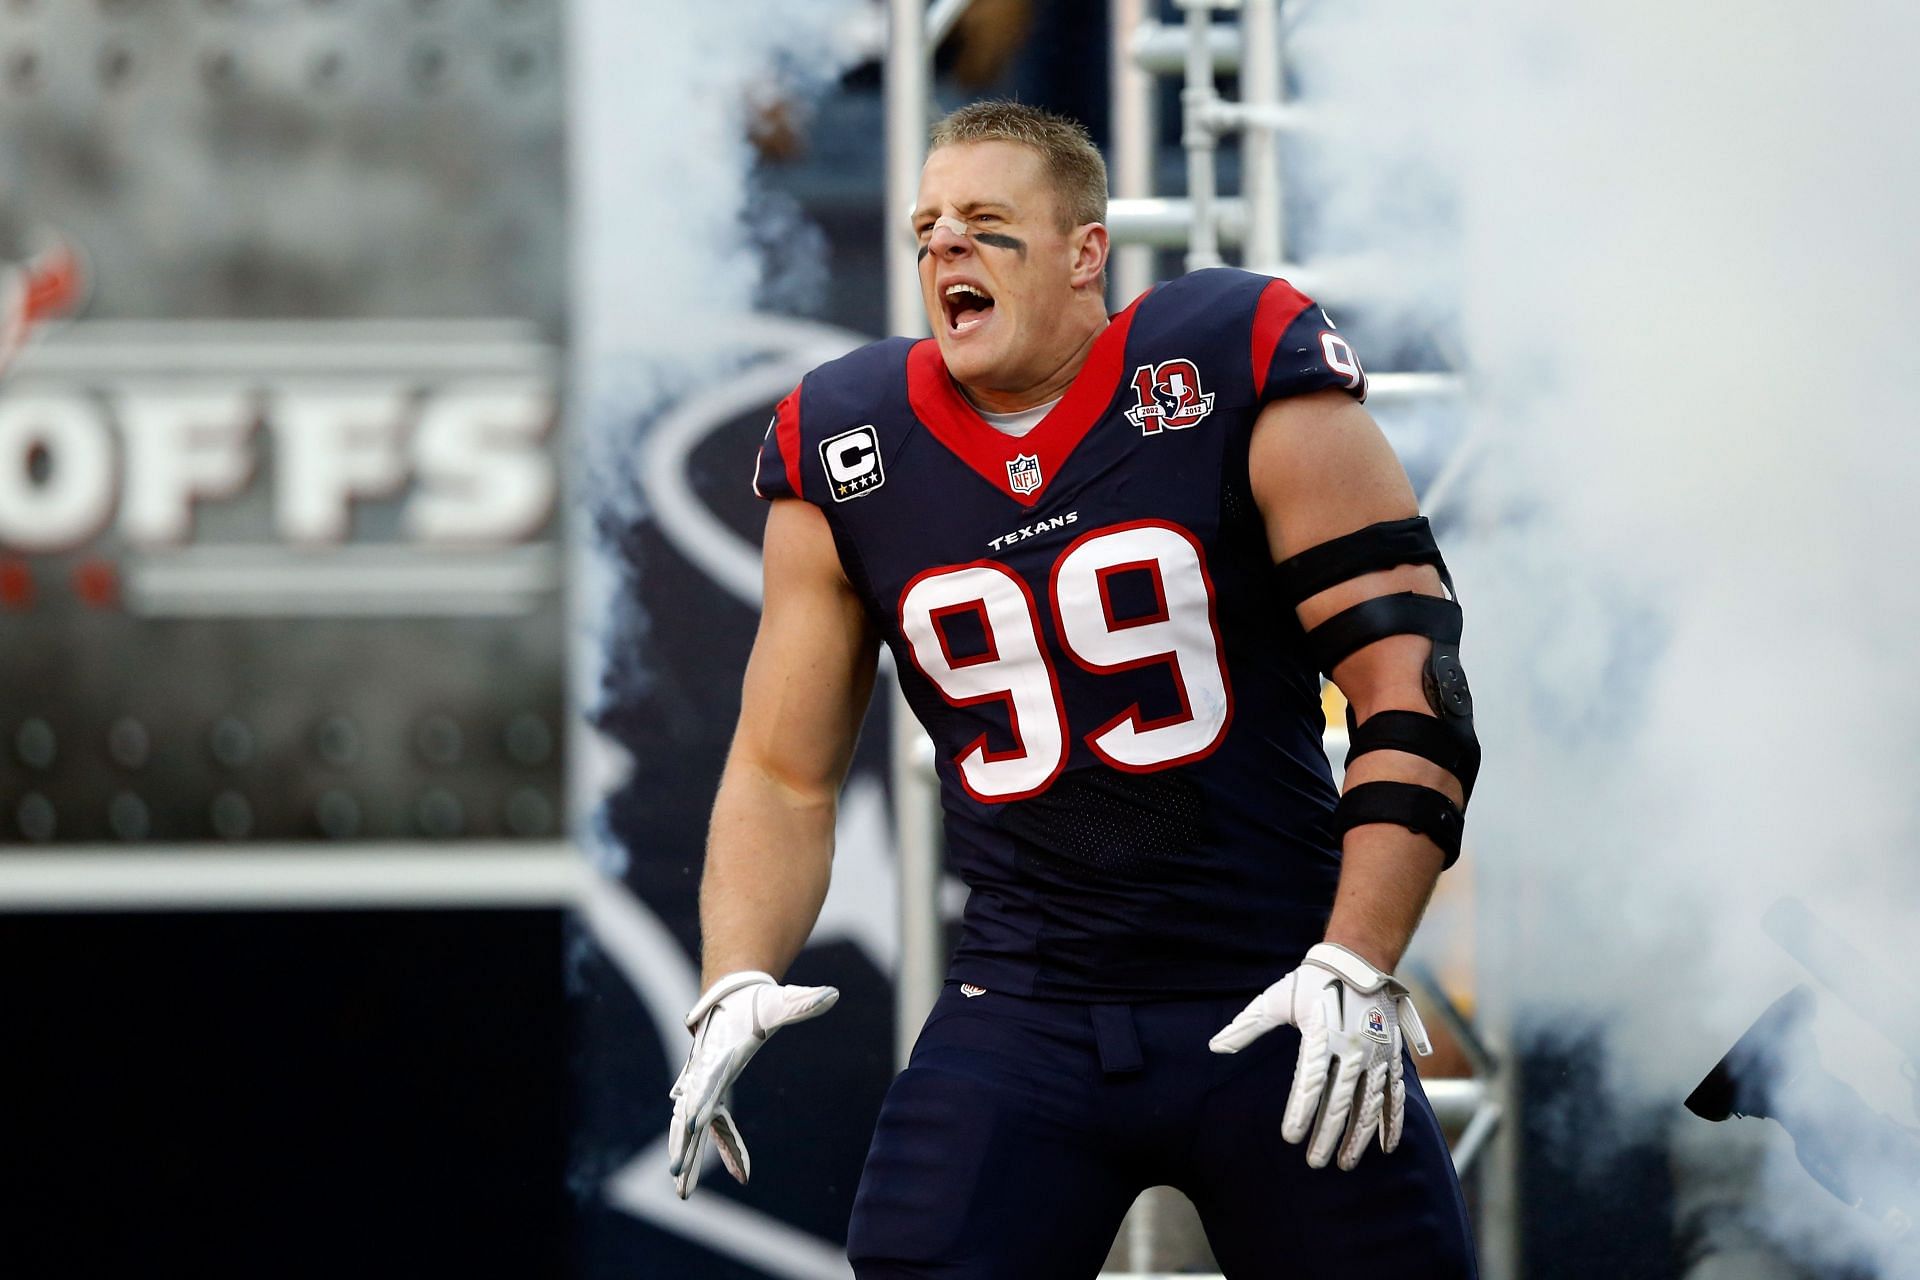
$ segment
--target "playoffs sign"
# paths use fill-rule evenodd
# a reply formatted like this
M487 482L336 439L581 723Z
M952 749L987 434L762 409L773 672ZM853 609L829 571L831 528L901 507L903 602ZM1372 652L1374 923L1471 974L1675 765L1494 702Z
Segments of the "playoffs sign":
M246 531L237 540L319 548L355 540L434 545L502 545L532 540L549 521L557 495L557 466L549 439L557 412L555 357L521 325L503 322L104 322L74 326L21 352L0 389L0 551L43 553L73 549L111 532L134 549L163 549L195 540L196 518L220 511Z

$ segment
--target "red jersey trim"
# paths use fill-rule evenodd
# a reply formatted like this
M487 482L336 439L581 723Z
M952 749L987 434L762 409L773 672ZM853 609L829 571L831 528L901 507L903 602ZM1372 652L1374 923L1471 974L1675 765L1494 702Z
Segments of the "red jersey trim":
M797 387L779 403L776 412L776 442L784 467L787 481L795 497L804 497L799 464L800 446L800 404L801 388Z
M1257 304L1252 330L1251 349L1253 384L1256 401L1264 399L1267 378L1278 344L1292 322L1313 303L1284 280L1275 278L1263 290Z
M924 339L912 346L907 359L907 394L915 416L941 444L1004 495L1030 508L1039 502L1070 455L1110 406L1124 374L1127 336L1137 308L1148 294L1143 294L1114 318L1095 340L1085 363L1058 404L1024 437L1011 437L990 427L954 384L934 339ZM1041 483L1030 493L1014 491L1008 465L1023 454L1038 457Z

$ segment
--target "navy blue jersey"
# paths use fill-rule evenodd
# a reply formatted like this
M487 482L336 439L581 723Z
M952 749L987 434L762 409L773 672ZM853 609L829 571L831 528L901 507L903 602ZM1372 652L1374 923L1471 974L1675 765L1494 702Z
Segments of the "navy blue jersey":
M951 978L1012 994L1115 1001L1258 989L1288 970L1324 932L1340 861L1329 820L1338 797L1324 752L1319 678L1296 617L1271 586L1271 554L1247 476L1250 434L1260 407L1272 400L1334 386L1364 397L1365 373L1321 309L1281 280L1216 268L1158 286L1110 321L1066 395L1028 435L1015 439L987 425L951 381L934 340L882 340L814 370L779 406L758 459L754 488L766 499L800 496L825 512L847 575L897 661L907 699L936 744L949 865L971 888Z

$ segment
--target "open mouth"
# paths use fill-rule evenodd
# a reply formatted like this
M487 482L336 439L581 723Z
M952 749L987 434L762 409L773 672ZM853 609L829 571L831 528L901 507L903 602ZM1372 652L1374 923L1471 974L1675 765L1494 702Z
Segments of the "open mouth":
M962 283L955 283L947 287L942 296L949 332L955 335L963 334L983 324L995 306L994 299L978 286Z

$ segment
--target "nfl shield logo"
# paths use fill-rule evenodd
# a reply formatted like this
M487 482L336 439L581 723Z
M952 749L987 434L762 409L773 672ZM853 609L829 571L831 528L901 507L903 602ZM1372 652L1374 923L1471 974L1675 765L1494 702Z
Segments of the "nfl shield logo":
M1033 492L1039 488L1042 482L1040 463L1036 455L1021 454L1006 464L1010 488L1016 493L1024 494Z

